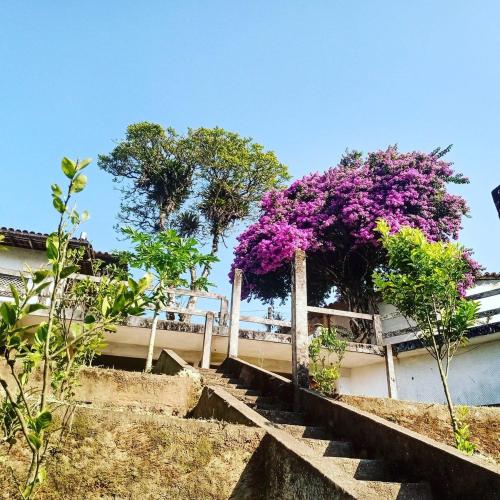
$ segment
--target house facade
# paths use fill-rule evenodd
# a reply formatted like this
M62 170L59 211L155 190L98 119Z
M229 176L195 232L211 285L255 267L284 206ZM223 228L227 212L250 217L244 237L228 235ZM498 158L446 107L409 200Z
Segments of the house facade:
M344 358L338 388L340 393L372 397L388 397L388 390L386 369L385 346L390 346L394 355L394 365L398 399L444 404L445 400L435 361L420 344L411 326L391 305L380 304L382 331L382 345L350 343ZM449 381L453 398L458 404L477 405L500 405L500 274L484 274L469 292L470 297L481 303L478 323L470 331L468 344L457 351L451 365ZM46 265L45 246L47 235L14 229L0 228L0 234L5 235L4 246L7 251L0 251L0 300L10 300L10 284L21 286L20 274L28 266L35 269ZM240 357L263 368L284 374L291 373L291 338L289 333L240 330ZM115 360L129 360L123 366L141 366L146 356L150 324L148 318L132 318L124 325L120 325L117 331L106 338L107 346L103 353ZM171 321L159 321L155 357L164 348L172 349L193 365L200 361L203 343L203 326L198 324L183 324ZM85 254L81 269L82 274L91 274L90 261L96 257L110 264L114 256L104 252L96 252L85 238L71 240L71 246L84 246ZM347 335L349 334L349 318L338 316L317 315L310 313L309 326L311 334L318 325L334 326ZM211 349L213 362L217 364L227 357L227 332L215 326ZM335 304L334 308L341 309L343 305Z

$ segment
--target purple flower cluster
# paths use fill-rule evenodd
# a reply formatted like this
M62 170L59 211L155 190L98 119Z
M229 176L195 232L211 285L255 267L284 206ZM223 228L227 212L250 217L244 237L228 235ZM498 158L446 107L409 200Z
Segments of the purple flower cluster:
M339 165L324 172L307 175L284 190L268 192L261 203L261 217L238 237L239 244L235 250L235 256L230 275L231 280L235 268L242 268L246 278L244 296L258 295L259 277L285 269L285 265L290 262L296 249L304 249L309 256L331 254L332 260L337 261L342 254L359 253L368 248L378 248L379 244L374 229L377 219L384 218L395 232L402 224L420 228L429 239L434 241L456 239L461 226L461 217L469 211L464 198L447 193L446 184L453 181L454 173L450 163L441 159L439 155L417 152L401 153L393 146L386 150L370 153L365 159L358 155L353 155L341 161Z

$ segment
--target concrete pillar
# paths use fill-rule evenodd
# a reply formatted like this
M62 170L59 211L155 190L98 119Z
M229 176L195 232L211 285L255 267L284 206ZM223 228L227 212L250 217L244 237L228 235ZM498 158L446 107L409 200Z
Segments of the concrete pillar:
M219 335L223 335L227 334L228 329L227 325L228 317L228 302L226 298L225 297L221 299L221 303L219 317Z
M230 321L229 343L228 356L231 357L238 357L238 352L239 328L240 316L241 289L242 287L242 271L239 269L235 269L232 288L231 302Z
M292 378L295 388L303 387L307 388L309 385L309 372L308 335L307 291L306 278L306 259L304 251L297 249L294 259L292 275ZM298 398L298 390L296 390L296 396L294 404L297 407L299 403Z
M398 399L396 379L394 363L392 345L387 345L385 349L386 351L385 362L386 360L386 369L388 392L389 398Z
M374 330L375 344L381 346L383 345L383 337L382 324L380 316L381 315L375 314L373 316L373 326Z
M267 318L269 319L273 319L273 307L271 306L269 306L267 310ZM270 332L272 331L272 325L267 325L267 331Z
M213 312L208 312L206 316L205 327L203 341L203 348L202 353L201 368L210 368L211 347L214 318Z

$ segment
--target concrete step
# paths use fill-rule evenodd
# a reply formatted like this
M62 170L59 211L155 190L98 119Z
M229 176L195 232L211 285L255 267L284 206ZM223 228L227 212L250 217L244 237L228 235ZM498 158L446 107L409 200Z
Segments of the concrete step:
M231 389L227 389L229 393L233 394L233 395L253 409L259 408L266 409L277 409L276 403L273 397L269 396L254 395L250 395L239 393L234 393Z
M223 377L216 375L212 375L204 373L202 375L205 384L222 386L222 387L230 385L241 386L241 382L238 378Z
M301 425L305 424L305 414L297 412L285 411L281 410L269 409L264 409L256 408L256 411L270 421L275 423L282 424L288 424L301 426Z
M277 427L282 429L288 432L297 439L308 438L324 440L331 438L330 431L325 427L312 426L298 425L282 424L278 424Z
M327 463L331 463L339 467L356 480L373 481L384 481L382 482L393 481L399 479L393 468L389 466L385 460L373 459L366 459L352 458L337 456L325 456L324 458Z
M430 500L433 498L429 484L424 482L414 483L387 482L375 481L360 481L364 486L369 487L373 494L370 498L381 498L389 500Z
M226 388L227 392L228 392L238 398L243 397L243 396L248 398L253 397L262 397L261 392L257 390L251 389L245 387L239 386L228 385Z
M329 457L346 457L353 458L357 457L352 442L323 439L307 438L302 437L301 439L309 446L315 450L320 456Z

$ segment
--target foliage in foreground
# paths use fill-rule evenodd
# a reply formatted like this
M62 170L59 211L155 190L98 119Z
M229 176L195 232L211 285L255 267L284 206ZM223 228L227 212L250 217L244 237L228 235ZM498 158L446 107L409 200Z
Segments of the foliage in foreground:
M421 230L403 226L398 232L392 234L386 221L378 221L377 227L382 245L388 256L388 269L374 273L373 277L376 289L381 292L385 301L393 305L410 321L416 325L417 335L429 353L436 361L447 403L457 447L466 452L473 452L473 446L470 442L468 429L462 418L457 417L448 385L448 376L451 361L458 347L467 343L467 331L475 322L479 306L478 302L467 300L464 296L466 289L470 284L471 264L467 252L458 244L428 241Z
M450 164L441 158L450 148L441 151L400 153L395 146L387 149L370 153L365 157L356 152L346 155L339 164L323 173L312 173L298 180L284 190L272 191L264 197L260 219L239 236L232 269L241 268L245 275L243 295L271 302L276 299L285 300L291 288L290 277L290 264L297 249L306 250L308 273L308 296L310 304L319 305L328 297L334 287L338 295L351 311L377 312L371 273L380 265L386 262L386 255L374 232L377 219L384 218L395 228L405 225L419 228L432 240L446 240L457 237L462 218L468 211L464 198L447 193L447 184L468 182L463 176L455 174ZM361 340L371 334L371 324L358 320L351 320L351 328Z
M82 172L91 160L75 161L64 158L60 167L69 181L65 192L56 184L52 184L52 203L59 215L58 227L46 240L48 267L24 273L22 293L11 285L13 301L0 304L0 351L4 359L1 368L7 367L8 375L0 376L0 381L4 394L0 409L0 421L3 433L2 444L12 446L19 441L30 454L30 465L23 478L15 477L22 498L32 498L46 477L45 463L47 452L56 449L55 437L64 438L70 425L74 407L71 403L79 370L101 347L104 331L114 331L116 325L126 314L142 314L142 293L148 285L148 279L123 283L106 274L97 282L87 277L79 281L73 281L83 254L82 250L70 246L71 239L81 222L89 218L86 212L79 213L71 203L73 195L85 189L87 178ZM29 324L37 312L41 321ZM58 419L53 418L57 409Z
M207 266L218 259L212 255L204 255L197 249L198 242L193 238L181 238L174 229L153 234L140 232L131 228L125 228L123 232L133 244L133 251L121 252L120 259L125 263L136 269L140 269L150 274L152 281L150 288L144 293L144 300L154 309L145 371L151 372L157 324L161 311L172 305L173 299L172 294L168 293L167 288L190 287L194 290L207 290L209 285L207 277L192 278L190 283L186 278L187 273L195 274L197 268Z
M313 338L309 346L309 354L311 362L310 367L310 375L315 386L319 391L326 395L332 395L335 391L336 382L339 378L341 365L348 343L348 342L339 338L335 328L329 328L322 326L320 328L319 335ZM321 352L322 349L326 350L327 355ZM332 363L331 357L334 355L335 359Z

